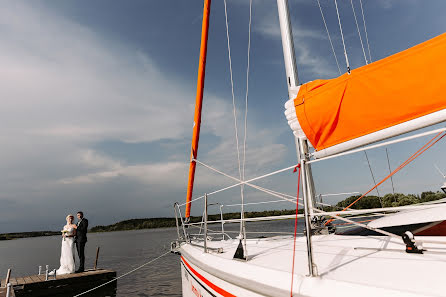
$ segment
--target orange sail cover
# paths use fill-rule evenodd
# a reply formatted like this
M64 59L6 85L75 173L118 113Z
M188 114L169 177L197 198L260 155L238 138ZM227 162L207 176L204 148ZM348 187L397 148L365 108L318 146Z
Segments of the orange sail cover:
M359 68L334 79L312 81L301 86L297 96L294 100L294 104L298 121L305 135L318 152L348 142L352 144L325 155L336 153L434 124L446 120L446 33L432 39L404 51L381 60Z

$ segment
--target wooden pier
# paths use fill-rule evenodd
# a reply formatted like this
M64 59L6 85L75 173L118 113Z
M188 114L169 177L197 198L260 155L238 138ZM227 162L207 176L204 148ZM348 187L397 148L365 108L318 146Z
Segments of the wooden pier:
M2 287L0 287L0 297L5 297L6 295L7 289ZM14 291L11 287L10 296L11 297L15 297L16 295L15 296Z
M36 275L14 278L10 278L10 282L12 286L12 292L11 297L16 297L25 296L29 297L58 296L71 296L75 295L111 280L116 277L116 272L110 270L99 269L95 270L90 270L80 273L57 275L55 280L53 276L49 276L47 281L45 275ZM5 280L1 280L0 297L6 296ZM108 290L116 290L116 280L103 288L108 287ZM84 296L95 296L90 294Z

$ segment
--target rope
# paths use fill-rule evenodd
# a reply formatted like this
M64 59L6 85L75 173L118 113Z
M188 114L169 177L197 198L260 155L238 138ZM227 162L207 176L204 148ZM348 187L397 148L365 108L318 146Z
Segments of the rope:
M73 296L74 297L76 297L81 296L97 289L115 281L136 271L149 264L150 264L155 261L170 253L170 251L167 252L153 259L146 263L141 265L134 269L126 273L107 282L88 290L81 293Z
M342 74L339 64L334 48L330 34L328 29L324 15L322 9L321 5L319 0L317 0L317 1L324 25L326 30L331 47L336 63L338 68L339 74Z
M356 15L355 9L353 4L353 0L350 0L352 8L355 21L359 37L363 53L366 65L368 63L364 47L360 31L359 26Z
M229 29L227 11L227 4L226 0L224 0L225 21L226 27L227 44L228 52L229 65L230 75L231 86L232 100L233 109L234 123L236 143L237 154L238 166L239 175L241 180L243 179L242 175L240 155L239 141L238 136L237 119L235 99L234 92L233 73L232 68L232 63L230 47ZM239 184L241 185L240 190L242 204L244 201L244 184ZM240 232L240 236L243 236L243 224L241 220ZM243 208L241 214L243 217Z
M372 59L370 49L368 37L366 25L364 14L363 6L362 4L362 0L360 0L360 4L363 21L365 34L368 50L370 63L371 61L372 63Z
M337 2L337 0L334 0L336 9L339 26L342 39L343 46L345 59L346 60L347 70L350 75L351 69L350 71L350 66L346 49L344 38L341 21L340 18Z
M440 132L437 134L429 141L418 150L399 166L390 174L387 176L376 185L369 190L346 207L341 211L343 211L347 210L357 202L368 194L388 179L399 171L418 157L444 137L446 136L446 132ZM331 219L324 224L326 225L334 220L332 219Z
M299 203L297 198L296 203L295 221L294 232L294 236L293 251L292 268L291 283L290 296L292 297L293 295L293 286L294 276L295 256L296 243L297 231L298 211L298 207ZM298 174L297 197L298 198L300 193L300 189L301 171L301 166L298 166L299 169Z

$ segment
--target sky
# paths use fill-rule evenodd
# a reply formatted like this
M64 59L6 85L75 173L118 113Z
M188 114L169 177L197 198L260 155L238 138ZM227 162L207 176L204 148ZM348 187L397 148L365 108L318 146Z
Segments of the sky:
M82 0L78 1L0 1L0 144L0 232L59 230L67 214L83 210L91 226L109 224L132 218L174 216L173 203L185 201L196 88L203 1L149 1ZM256 177L297 163L294 140L283 113L287 90L276 3L272 0L253 0L252 17L246 155L246 178ZM233 176L238 176L238 168L223 0L214 0L211 9L202 127L198 159ZM444 32L446 2L441 0L363 0L371 58L375 61L413 46ZM316 0L289 0L299 78L301 84L319 78L333 78L339 74ZM249 0L227 0L227 6L238 132L242 148L246 77L249 11ZM374 186L364 153L316 163L313 167L317 193L363 192ZM438 190L443 181L434 164L446 172L445 143L441 142L393 177L395 192L418 193L427 190ZM350 1L339 0L339 7L347 51L352 69L365 64ZM346 70L334 1L320 0L341 70ZM198 165L194 197L233 184L231 180ZM296 196L296 175L289 171L258 182L262 186ZM429 139L421 139L388 147L391 167L395 168ZM377 181L389 173L385 149L381 148L368 153L372 169ZM240 203L239 188L210 197L223 204ZM277 200L277 198L246 188L245 202ZM246 208L250 210L294 208L286 202ZM358 0L354 4L364 42L365 34ZM388 181L379 189L382 194L392 192L392 185ZM202 200L192 206L192 215L202 212ZM330 204L346 197L342 195L324 199ZM238 211L238 208L225 207L224 211Z

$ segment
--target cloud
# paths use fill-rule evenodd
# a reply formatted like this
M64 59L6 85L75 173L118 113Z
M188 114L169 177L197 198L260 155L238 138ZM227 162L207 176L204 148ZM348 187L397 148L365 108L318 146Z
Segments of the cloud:
M126 177L144 183L161 187L169 185L169 189L178 176L178 172L186 172L186 164L182 162L166 162L132 165L126 165L111 158L91 150L87 150L81 154L81 158L80 162L88 166L94 172L79 176L60 179L58 183L65 184L93 184L106 182L118 178Z
M194 94L193 84L186 86L187 80L176 79L172 83L172 74L163 72L148 54L115 40L110 40L90 28L74 22L35 3L15 1L0 3L0 31L3 39L0 44L1 82L0 95L2 99L0 137L3 144L0 159L1 188L0 201L16 201L8 210L0 209L3 226L16 224L16 230L28 226L28 217L35 212L42 212L38 219L43 230L55 223L54 216L79 206L97 213L96 223L111 223L110 218L96 208L120 214L112 218L127 218L137 215L152 216L170 214L170 210L160 208L184 195L188 166L188 152L183 152L185 162L170 158L132 164L94 149L95 144L110 140L126 143L153 143L166 139L182 142L191 132L194 106L184 94ZM213 153L217 154L216 160L232 160L232 170L237 166L234 157L235 148L230 145L234 138L233 129L226 128L233 123L231 102L211 94L206 99L206 112L203 117L203 133L213 135L217 139L211 151L203 151L203 157L210 159ZM281 159L285 151L284 146L276 143L278 138L268 129L255 137L270 137L266 146L252 146L248 150L249 162L261 166ZM200 174L200 181L205 187L218 186L230 182L215 174Z
M292 19L292 27L296 57L298 68L307 68L311 76L321 77L323 78L336 76L337 72L333 65L326 60L326 58L316 54L321 42L327 42L327 35L321 30L316 30L295 19ZM257 6L259 9L256 26L253 27L256 32L268 38L281 39L279 21L276 10L269 9L267 10Z

